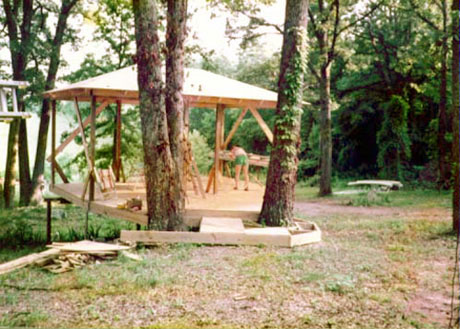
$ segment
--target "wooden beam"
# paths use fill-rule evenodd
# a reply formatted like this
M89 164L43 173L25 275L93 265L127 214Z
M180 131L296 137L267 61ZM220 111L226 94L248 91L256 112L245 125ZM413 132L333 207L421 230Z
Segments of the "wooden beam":
M53 165L54 163L54 168L55 170L61 178L64 183L69 183L69 181L63 170L59 165L55 159L52 163Z
M79 133L80 131L80 127L78 127L61 143L55 151L55 155L57 155L63 151L75 138ZM98 115L106 108L109 103L106 99L97 107L96 111L96 115ZM87 128L86 127L90 122L90 116L88 116L83 123L83 128ZM51 156L47 158L47 161L51 162Z
M215 135L215 143L214 166L214 177L213 192L215 195L218 191L218 181L219 177L218 176L220 172L220 163L219 154L221 149L221 145L223 132L223 119L225 106L219 103L216 108L216 112Z
M89 200L92 201L94 200L95 192L95 179L97 172L95 169L95 151L96 137L95 133L96 129L96 100L95 96L92 96L91 101L90 125L90 150L89 155L90 153L91 170L89 188Z
M192 170L195 174L196 180L197 178L198 189L203 199L205 199L206 198L200 174L195 160L193 156L192 157ZM192 175L193 177L193 174Z
M214 165L213 165L208 175L208 179L207 186L205 192L208 193L210 192L211 188L214 178L214 173L215 169Z
M115 179L118 183L120 180L121 158L121 131L122 127L121 114L121 101L117 101L116 123L115 140L115 158L113 162L114 171L115 177Z
M88 166L91 170L93 169L90 157L90 154L88 145L84 131L84 127L83 125L82 118L78 103L78 99L76 96L74 100L74 105L77 116L77 119L81 136L86 159L88 164Z
M56 99L51 102L52 107L51 120L52 118L51 125L52 145L52 152L51 157L52 161L51 166L51 185L54 186L55 184L55 168L56 160L55 162L56 154L55 146L56 144Z
M261 128L267 137L271 144L272 142L273 144L273 134L268 126L260 115L256 108L250 107L249 109L250 111L253 115Z
M34 253L17 259L0 265L0 275L11 272L17 269L22 268L26 266L47 258L52 258L57 257L60 252L60 250L54 248L38 253Z
M235 122L223 144L222 149L225 150L233 137L238 128L242 121L248 110L247 108L246 108L242 110L242 111Z

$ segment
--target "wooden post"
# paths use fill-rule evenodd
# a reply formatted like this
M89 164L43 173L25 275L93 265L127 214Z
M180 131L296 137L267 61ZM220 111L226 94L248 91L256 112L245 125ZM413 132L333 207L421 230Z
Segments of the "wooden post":
M46 243L49 244L51 243L51 225L52 207L52 203L51 199L46 199L47 209L47 216L46 235Z
M118 100L116 102L117 106L116 121L116 127L115 148L115 157L113 165L116 182L120 181L121 159L121 131L122 127L121 114L121 102L122 101Z
M52 139L52 151L51 158L52 156L51 169L51 186L53 186L54 188L55 182L55 170L56 158L55 160L56 154L56 104L56 100L52 100L52 128L51 126L52 132L51 131Z
M95 134L96 126L96 97L91 93L91 112L90 117L91 115L90 126L90 150L89 154L91 165L92 170L90 174L89 191L89 200L93 202L95 195L95 173L96 175L95 168L95 148L96 138Z
M223 123L224 105L218 103L216 109L215 144L214 166L215 170L214 171L213 192L215 195L218 191L218 181L220 170L220 163L219 154L221 150L222 137L223 133Z
M221 131L219 144L221 152L223 149L224 151L223 144L224 146L225 136L225 106L222 106L222 112L221 117L222 115L221 122ZM220 176L219 175L220 179L223 175L224 160L220 160L219 163L219 170Z

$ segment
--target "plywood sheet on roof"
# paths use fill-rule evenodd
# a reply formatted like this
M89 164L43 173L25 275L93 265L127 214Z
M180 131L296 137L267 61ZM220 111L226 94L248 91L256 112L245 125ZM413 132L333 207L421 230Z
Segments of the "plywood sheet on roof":
M277 93L255 86L204 70L192 68L186 68L184 71L184 83L183 94L190 96L197 96L262 101L277 102ZM137 73L137 67L134 65L82 81L60 88L45 92L45 96L50 96L60 98L56 95L65 94L72 90L100 90L126 92L138 92Z

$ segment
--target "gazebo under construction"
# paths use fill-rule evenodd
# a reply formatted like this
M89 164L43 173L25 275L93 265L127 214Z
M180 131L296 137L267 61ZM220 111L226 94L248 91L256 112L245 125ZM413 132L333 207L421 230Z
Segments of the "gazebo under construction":
M61 88L48 91L43 95L52 99L52 153L48 158L52 166L52 175L50 191L84 208L90 208L91 212L105 214L144 225L148 225L146 210L134 211L119 208L121 203L136 196L145 199L145 188L143 184L119 182L121 162L121 109L124 104L138 104L137 66L131 66L126 68L105 74ZM193 184L199 191L200 198L189 194L185 217L191 225L204 216L237 217L247 219L255 219L261 207L264 186L252 183L249 192L233 191L229 183L229 178L223 176L223 160L229 160L224 151L227 147L247 112L253 115L271 143L273 138L272 132L259 113L259 109L272 109L276 107L277 94L273 92L200 69L185 69L185 78L183 94L186 106L185 121L188 117L188 110L193 107L214 109L216 114L214 163L209 175L206 188L208 193L212 187L212 194L205 198L201 179L196 169ZM113 103L117 104L115 148L113 194L102 193L106 188L103 173L95 168L96 118L108 105ZM77 135L81 135L88 164L88 174L85 182L70 182L57 162L57 155L63 151ZM56 142L56 103L61 100L74 102L78 123L78 127L57 147ZM227 136L224 136L224 113L226 109L243 109ZM79 106L79 102L91 102L91 112L88 118L82 118ZM249 160L251 165L268 166L268 159L255 156ZM90 138L88 143L83 132L90 125ZM61 184L56 184L56 172L62 180Z
M265 188L263 184L250 183L249 191L233 190L231 178L223 176L224 161L230 160L225 150L248 111L253 115L270 142L273 142L273 134L259 113L259 109L275 109L277 101L277 94L273 92L199 69L185 69L185 78L183 94L185 104L184 125L188 133L189 109L193 107L202 108L210 108L216 110L214 164L207 179L206 193L213 189L212 194L205 195L202 179L192 156L190 180L197 195L188 192L184 221L188 226L201 228L199 232L122 231L120 239L126 241L137 241L145 244L163 242L187 242L221 244L248 244L253 245L264 244L287 247L321 241L321 232L315 224L297 220L294 227L259 228L255 222L260 212ZM145 183L141 180L120 182L121 152L121 109L123 104L138 104L138 91L136 66L132 66L67 86L46 92L44 96L52 99L52 155L48 158L52 166L52 177L50 191L67 200L94 213L102 214L144 225L150 225L146 210L141 208L146 196ZM111 103L117 103L115 146L115 157L112 165L114 173L95 168L96 126L96 117ZM81 136L88 165L88 173L84 182L70 182L59 165L56 157L79 133ZM58 100L73 101L78 121L78 127L56 148L56 104ZM225 109L242 109L241 113L226 137L224 133ZM249 156L249 165L268 166L269 157ZM83 120L79 107L79 102L91 102L91 111L89 117ZM90 124L90 142L86 141L84 130ZM56 173L60 176L62 183L56 184Z

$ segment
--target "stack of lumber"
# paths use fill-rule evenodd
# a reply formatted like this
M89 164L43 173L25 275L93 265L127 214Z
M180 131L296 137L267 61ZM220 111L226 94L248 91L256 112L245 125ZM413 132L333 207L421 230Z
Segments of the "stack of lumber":
M123 252L128 258L137 258L133 255L126 252L134 246L126 246L89 241L84 240L72 243L55 243L48 245L49 249L40 253L32 254L0 265L0 274L5 274L29 265L41 266L54 273L61 273L75 269L89 263L99 262L100 260L113 258L117 256L118 252Z

